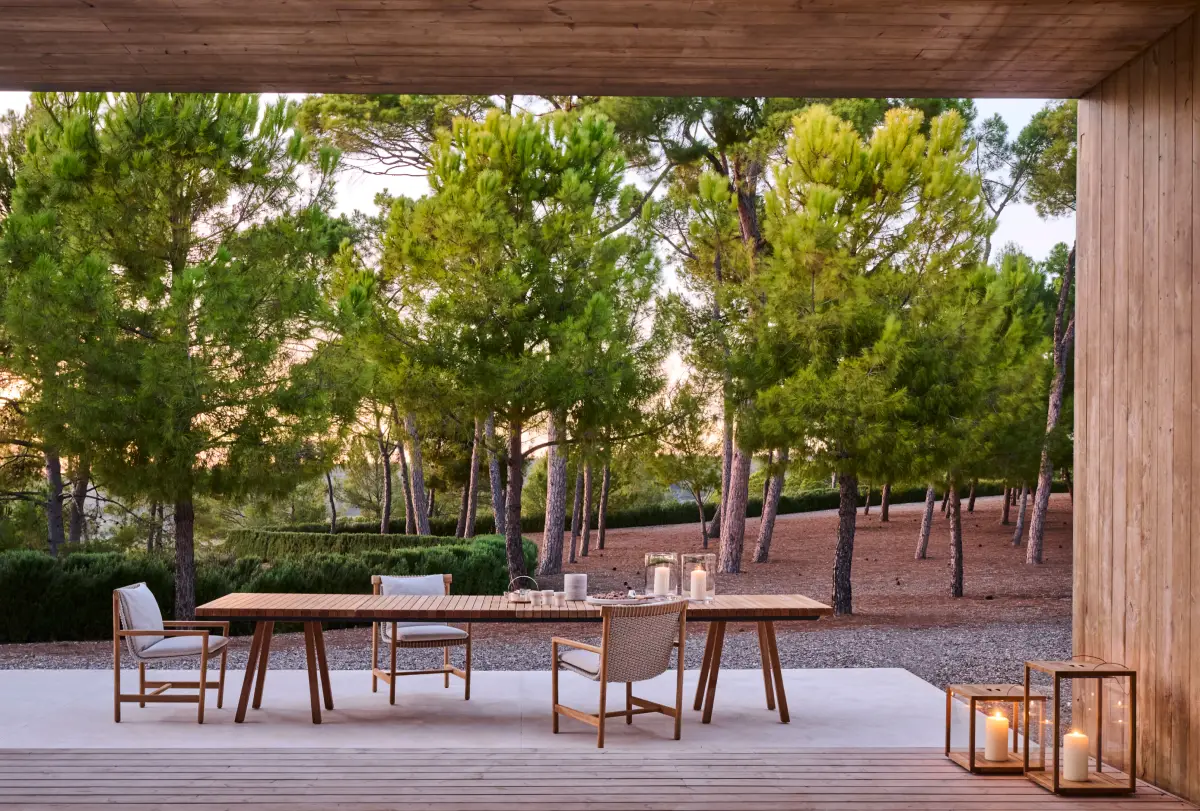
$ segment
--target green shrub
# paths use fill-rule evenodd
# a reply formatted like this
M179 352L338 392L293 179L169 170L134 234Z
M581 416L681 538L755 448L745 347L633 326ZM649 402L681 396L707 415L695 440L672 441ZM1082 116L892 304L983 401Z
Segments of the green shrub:
M254 556L269 559L319 552L350 554L368 550L422 548L468 543L464 539L447 536L421 536L397 534L377 534L341 532L332 535L325 531L308 529L303 526L286 530L232 530L220 550L238 557Z
M111 638L112 592L118 587L146 581L167 618L173 616L173 561L162 555L78 552L56 559L42 552L18 550L0 553L0 643ZM310 551L295 555L285 555L269 563L258 557L206 556L197 560L197 602L202 603L236 591L317 593L369 593L371 574L412 575L446 573L453 575L455 593L498 594L506 588L508 580L504 538L497 536L482 536L470 541L412 548L368 549L349 554ZM531 541L523 542L527 569L536 565L537 548ZM248 632L248 624L237 624L233 632ZM317 545L329 536L310 536Z

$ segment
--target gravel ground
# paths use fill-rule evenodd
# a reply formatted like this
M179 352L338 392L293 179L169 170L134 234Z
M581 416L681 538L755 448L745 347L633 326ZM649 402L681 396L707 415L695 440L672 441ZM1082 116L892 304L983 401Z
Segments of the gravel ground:
M820 631L791 632L781 629L778 636L782 666L788 668L901 667L940 687L950 683L1021 682L1023 661L1030 659L1056 659L1069 657L1071 650L1071 621L1050 622L921 628L844 627ZM50 651L46 645L0 645L0 669L110 669L112 652L106 643L56 643ZM544 670L550 667L549 631L543 638L530 635L479 638L473 646L473 670ZM333 669L368 669L370 644L361 630L326 632L329 666ZM726 635L723 666L730 668L756 668L760 665L757 636L752 627L732 628ZM271 657L272 668L299 669L305 667L301 634L282 634L276 637ZM228 665L237 670L245 667L249 638L235 638ZM687 655L687 667L698 669L703 650L702 633L691 635ZM410 666L440 658L440 652L408 651L400 654ZM599 643L591 629L577 626L571 637ZM462 651L453 652L455 661L461 661ZM183 659L163 666L179 667Z

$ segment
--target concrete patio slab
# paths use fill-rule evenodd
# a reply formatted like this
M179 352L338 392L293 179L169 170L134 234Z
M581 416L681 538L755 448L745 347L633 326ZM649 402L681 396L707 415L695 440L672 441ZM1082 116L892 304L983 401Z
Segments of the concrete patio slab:
M195 724L195 705L123 705L121 724L112 721L112 674L104 671L0 670L0 749L191 749L340 747L526 749L595 749L595 730L564 717L559 736L551 733L549 672L476 672L470 702L462 700L462 683L454 678L447 690L438 676L404 678L399 684L396 706L389 706L385 684L373 695L366 671L331 671L335 710L325 712L321 726L311 724L306 672L274 669L268 674L262 709L250 711L244 724L233 723L243 672L230 671L223 710L215 710L215 692L210 693L205 725ZM681 743L672 741L670 718L639 715L630 727L619 718L606 722L608 749L731 751L803 748L889 747L940 747L944 740L944 692L902 669L784 670L792 723L785 725L765 706L762 673L758 670L721 670L713 722L704 726L691 705L698 673L685 673L685 717ZM598 685L565 673L560 681L561 702L593 712L598 702ZM665 703L674 701L674 673L637 686L636 695ZM136 673L124 673L126 692L136 689ZM616 690L611 709L623 707L623 690Z

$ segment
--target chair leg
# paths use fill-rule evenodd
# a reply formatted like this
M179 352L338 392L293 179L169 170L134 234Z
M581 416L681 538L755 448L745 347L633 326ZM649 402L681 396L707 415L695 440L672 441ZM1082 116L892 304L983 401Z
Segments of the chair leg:
M219 677L217 703L217 708L220 709L223 707L223 697L225 684L228 649L228 642L222 650L221 655Z
M464 700L469 700L470 696L471 672L472 640L470 634L470 626L468 623L468 635L465 648L465 668L464 666L465 677Z
M146 679L145 662L138 662L139 676L139 695L145 696L145 683ZM145 708L145 701L139 701L139 708Z
M632 701L633 697L632 686L632 682L626 682L626 721L627 725L632 725L633 721L633 705Z
M397 639L395 622L393 625L392 634L390 644L390 667L389 671L390 675L389 684L389 703L394 706L395 703L397 678L396 673L397 669L396 665L397 661Z
M198 701L197 723L203 724L206 698L208 662L208 650L207 637L202 637L202 647L198 685L199 692Z
M120 700L121 686L120 661L120 638L114 632L113 653L114 706L114 722L118 724L121 720L121 704Z
M443 648L444 658L444 663L443 667L447 669L444 675L444 689L448 689L450 685L449 672L448 668L450 667L450 655L449 648Z
M371 628L371 688L373 693L376 693L378 689L378 678L375 674L378 664L378 641L379 637L378 628L378 623L372 623Z
M606 711L606 681L602 679L600 683L600 692L598 722L597 735L597 748L604 748L605 721Z
M557 643L552 643L552 732L556 735L559 731L559 715L557 709L559 701L558 668Z

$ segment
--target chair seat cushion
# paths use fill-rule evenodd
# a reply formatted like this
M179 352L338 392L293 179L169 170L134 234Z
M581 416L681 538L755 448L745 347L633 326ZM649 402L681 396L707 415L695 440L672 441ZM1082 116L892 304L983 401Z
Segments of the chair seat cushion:
M195 635L169 636L143 649L139 656L144 659L161 659L185 656L199 656L202 652L202 637ZM228 644L229 638L218 635L210 635L208 639L209 654L219 651Z
M431 624L411 625L398 624L397 633L397 641L401 643L408 642L430 642L441 641L452 642L464 640L469 636L466 630L446 625ZM391 623L380 623L382 635L385 641L391 641Z
M559 653L559 663L571 670L590 679L599 680L601 664L600 656L594 652L580 649L569 648Z

